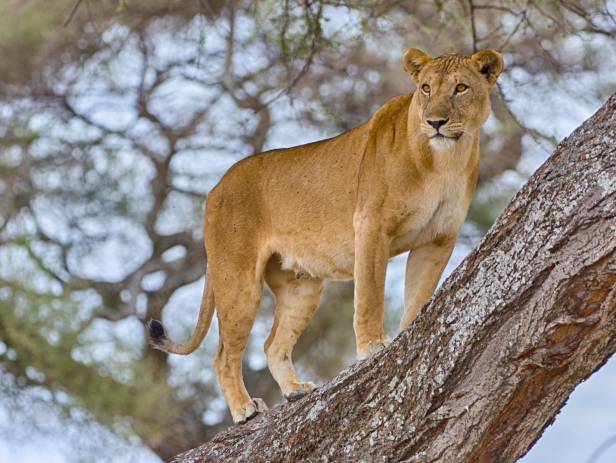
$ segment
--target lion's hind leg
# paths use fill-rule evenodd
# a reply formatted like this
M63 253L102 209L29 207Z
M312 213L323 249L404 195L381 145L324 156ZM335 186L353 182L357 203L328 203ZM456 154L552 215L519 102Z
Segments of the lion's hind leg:
M259 413L268 409L265 403L262 399L252 399L246 390L242 375L242 360L248 340L260 303L263 287L262 279L254 276L258 273L251 269L247 269L232 271L226 267L226 275L232 276L215 282L215 298L220 334L219 347L215 362L216 372L221 389L231 412L234 422L244 422Z
M292 360L292 351L298 339L312 318L319 304L323 288L323 280L303 275L296 275L293 271L282 270L278 260L275 255L268 263L265 275L265 279L276 299L275 318L271 333L265 344L268 366L274 378L279 385L284 396L289 400L294 400L315 388L315 384L300 381L294 368Z

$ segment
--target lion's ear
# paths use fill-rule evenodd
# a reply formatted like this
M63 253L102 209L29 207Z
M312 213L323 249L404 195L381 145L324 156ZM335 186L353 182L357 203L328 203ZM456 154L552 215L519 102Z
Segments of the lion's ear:
M403 57L403 64L405 69L411 76L416 82L419 74L424 66L429 63L432 59L429 55L418 49L411 48L407 50Z
M504 61L501 54L493 50L483 50L473 54L471 57L471 61L477 68L480 73L486 78L490 85L494 85L498 77L501 73L504 67Z

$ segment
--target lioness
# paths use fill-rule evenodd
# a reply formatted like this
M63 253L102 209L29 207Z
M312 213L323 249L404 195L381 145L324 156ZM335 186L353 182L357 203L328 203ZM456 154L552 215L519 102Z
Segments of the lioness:
M489 49L467 56L453 54L432 58L418 49L408 49L402 60L418 89L410 95L396 97L380 108L368 122L336 137L292 148L274 150L248 157L235 164L207 196L205 222L205 242L208 264L198 323L190 341L179 344L168 339L160 322L151 319L149 329L152 346L170 353L189 354L199 346L207 332L216 306L219 322L220 342L215 364L220 385L235 422L242 422L267 408L263 400L250 398L243 382L241 366L244 350L259 306L265 281L276 299L275 320L265 347L269 369L286 397L295 397L314 389L314 384L299 381L292 362L292 349L318 307L325 279L355 281L354 326L358 359L362 359L389 344L383 330L384 286L388 258L410 250L406 271L405 308L400 327L406 329L433 292L452 251L458 233L466 215L477 182L480 129L491 111L489 92L503 68L502 55Z

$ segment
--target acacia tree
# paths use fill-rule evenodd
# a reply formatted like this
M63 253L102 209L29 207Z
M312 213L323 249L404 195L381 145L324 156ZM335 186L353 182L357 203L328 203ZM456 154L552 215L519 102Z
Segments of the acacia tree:
M426 306L409 329L403 332L387 349L341 373L334 380L297 402L278 407L243 425L235 426L201 447L178 457L173 462L268 461L317 461L514 462L527 452L569 397L574 387L603 365L616 350L616 94L595 115L566 139L507 207L477 249L473 251Z
M509 71L559 78L572 72L599 71L604 64L599 59L569 60L567 41L578 36L614 39L614 24L600 2L515 6L508 2L357 2L171 2L164 0L141 2L64 2L64 8L50 9L40 1L23 2L0 18L1 29L8 32L0 61L1 80L0 229L0 338L8 353L2 356L2 370L16 377L21 388L37 387L66 392L99 421L110 426L129 416L131 431L164 459L202 442L229 423L221 415L216 425L206 425L201 417L218 395L212 380L192 373L211 369L206 359L214 343L208 343L190 372L146 348L140 322L166 313L172 296L201 277L205 260L200 233L202 198L221 171L233 161L278 143L298 143L281 135L299 132L297 124L317 134L332 133L358 125L388 98L410 90L399 61L405 46L422 46L433 53L491 47L505 51ZM508 104L504 91L494 97L495 121L484 135L479 195L471 213L466 238L474 240L493 221L501 195L508 198L511 191L482 194L502 173L517 166L525 133L550 144L552 135L521 126ZM318 377L328 379L347 362L353 350L351 285L331 287L321 310L298 346L298 362ZM111 331L130 322L135 344L115 343L113 353L101 359L94 355L99 333ZM247 367L244 375L250 391L273 404L279 397L267 371ZM356 18L333 28L328 23L347 18ZM301 361L318 353L322 362ZM607 92L607 87L595 86L593 92Z

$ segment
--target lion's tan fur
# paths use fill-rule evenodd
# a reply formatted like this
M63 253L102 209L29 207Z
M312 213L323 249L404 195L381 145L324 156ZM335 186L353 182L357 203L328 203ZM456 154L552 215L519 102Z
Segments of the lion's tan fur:
M384 104L367 123L333 138L288 149L273 150L246 158L232 167L206 198L205 243L208 259L207 282L197 329L188 344L177 344L165 338L156 342L158 348L186 355L196 349L204 337L216 305L221 335L216 367L220 384L235 421L243 421L264 408L263 402L250 399L241 377L241 360L260 301L264 280L276 298L275 322L265 346L270 370L286 396L299 395L315 386L299 381L291 361L292 349L317 308L325 279L355 279L355 329L358 357L363 358L387 344L383 329L384 283L388 258L409 251L405 292L405 309L400 328L407 327L433 292L450 255L472 198L477 178L479 154L479 130L490 112L489 91L502 69L502 58L496 52L484 51L469 57L449 55L433 59L413 48L404 55L404 66L419 87L413 94L397 97ZM440 132L453 138L428 138L436 133L429 120L448 120ZM461 81L469 87L463 94L452 93Z

